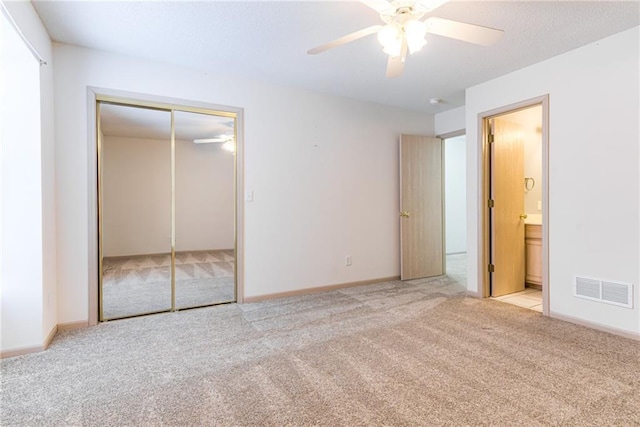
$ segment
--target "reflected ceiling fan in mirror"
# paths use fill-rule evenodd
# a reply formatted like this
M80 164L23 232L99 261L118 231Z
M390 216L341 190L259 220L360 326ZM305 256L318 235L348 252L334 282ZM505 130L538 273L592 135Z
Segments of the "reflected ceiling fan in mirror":
M222 148L226 150L231 152L235 152L235 135L219 135L213 138L194 139L193 142L197 144L222 143Z
M388 78L400 76L403 72L407 54L412 54L420 50L427 42L425 38L427 34L434 34L480 45L489 46L499 41L504 32L500 30L431 16L425 16L449 0L360 0L363 4L377 11L385 24L374 25L339 38L330 42L309 50L308 54L316 55L330 49L376 33L384 52L389 55L386 74Z

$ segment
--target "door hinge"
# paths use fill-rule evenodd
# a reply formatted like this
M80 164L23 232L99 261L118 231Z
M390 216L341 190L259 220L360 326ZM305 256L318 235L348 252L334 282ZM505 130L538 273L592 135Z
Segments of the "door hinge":
M493 208L495 204L495 203L494 199L488 199L488 208Z
M495 272L495 268L494 264L488 264L488 272L492 273Z
M488 135L488 142L489 144L494 143L494 134L490 133Z

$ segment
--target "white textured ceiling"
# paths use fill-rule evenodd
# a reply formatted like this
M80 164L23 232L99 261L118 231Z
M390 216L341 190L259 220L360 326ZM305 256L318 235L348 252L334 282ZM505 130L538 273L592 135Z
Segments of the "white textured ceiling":
M429 37L429 43L422 51L408 57L403 76L393 79L385 79L386 58L374 35L315 56L307 55L307 50L343 35L380 22L376 12L357 2L331 1L320 2L300 1L267 2L263 1L207 2L175 1L137 2L123 1L97 2L35 1L34 5L54 41L181 65L220 74L239 75L274 83L296 86L343 96L433 113L464 105L464 89L640 24L640 3L609 1L471 1L452 1L435 10L431 15L505 30L503 40L491 47L484 47L436 36ZM427 102L434 97L442 98L446 103L433 107Z

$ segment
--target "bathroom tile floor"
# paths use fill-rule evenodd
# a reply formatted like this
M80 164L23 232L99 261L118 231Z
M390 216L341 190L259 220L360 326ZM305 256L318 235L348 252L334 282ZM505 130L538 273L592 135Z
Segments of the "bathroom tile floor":
M498 297L493 297L493 299L503 302L537 311L542 313L542 291L538 289L526 287L524 291L505 295Z

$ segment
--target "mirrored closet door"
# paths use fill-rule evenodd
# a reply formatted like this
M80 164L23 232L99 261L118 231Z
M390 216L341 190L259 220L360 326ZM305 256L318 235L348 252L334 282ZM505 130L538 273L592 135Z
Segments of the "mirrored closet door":
M176 308L181 308L215 304L235 300L234 272L235 248L234 217L234 161L235 143L233 118L176 111L174 115L176 141L175 146L175 186L176 190L175 221L176 241L175 274Z
M118 105L102 104L100 108L99 140L101 151L101 193L102 305L102 319L125 317L168 310L171 306L171 123L170 112Z
M140 106L102 100L98 105L100 293L100 321L230 302L236 301L235 152L235 117L232 113L183 111L172 107Z

